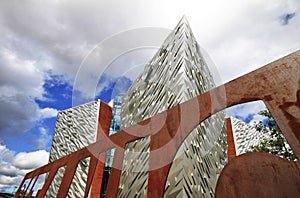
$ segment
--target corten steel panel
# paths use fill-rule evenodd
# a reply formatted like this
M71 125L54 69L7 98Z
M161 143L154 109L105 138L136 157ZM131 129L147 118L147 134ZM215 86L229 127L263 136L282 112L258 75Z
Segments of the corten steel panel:
M111 118L112 113L111 112L111 107L110 107L101 101L100 102L100 110L98 118L97 135L97 141L99 141L109 135L109 131ZM91 191L91 197L100 197L102 180L103 176L104 168L104 164L106 156L106 154L105 153L101 153L99 157L99 159L97 163L95 172L93 176Z
M226 165L221 174L218 181L215 197L218 198L236 198L245 197L254 198L252 197L266 198L270 197L274 198L291 197L300 197L300 173L296 164L276 156L265 153L245 153L233 159Z
M143 122L149 122L148 127L145 131L140 131L139 135L147 136L151 134L150 157L150 168L158 163L163 163L166 161L172 161L178 148L186 137L195 126L213 114L227 107L246 102L258 100L263 100L271 112L293 150L297 158L300 159L300 131L299 133L300 118L300 50L287 56L234 80L201 95L153 117ZM94 154L99 154L114 147L119 146L116 150L116 157L121 157L122 159L114 158L114 168L111 175L115 181L109 181L108 186L109 193L106 197L116 197L117 193L117 182L120 177L120 172L119 170L122 166L123 153L121 148L124 148L126 143L139 139L140 137L130 135L123 130L118 133L99 141L69 155L44 166L31 172L26 175L20 185L15 197L20 194L21 188L25 180L49 171L49 175L41 192L45 192L57 169L61 166L72 163L77 163L78 161ZM149 172L148 187L148 197L162 197L166 180L170 164ZM300 160L295 163L289 161L293 173L290 178L282 177L277 177L282 183L281 188L287 188L290 183L298 185L300 176L299 172ZM163 118L167 119L160 131L154 134L151 133L151 126L153 127ZM272 188L272 186L261 185L251 189L257 192L257 188ZM65 188L60 188L61 195L68 191L66 184ZM282 175L274 171L269 177ZM62 181L67 184L72 176L63 177L68 181ZM282 162L279 166L284 167L287 161ZM157 148L162 148L159 153L154 152ZM184 114L181 121L179 116L180 112ZM200 115L189 120L191 115ZM226 97L222 94L225 87ZM241 188L239 193L243 194L244 190ZM37 197L42 197L43 193L39 193ZM195 105L200 106L200 108L194 109ZM140 126L132 126L133 130ZM177 130L180 122L180 130ZM269 157L265 157L267 162ZM87 185L88 190L91 185ZM231 188L228 184L226 188ZM292 181L284 181L291 179Z
M232 127L231 120L230 118L226 118L226 129L227 137L228 153L227 151L228 155L228 160L229 162L232 158L236 157L236 150L233 136L233 132Z

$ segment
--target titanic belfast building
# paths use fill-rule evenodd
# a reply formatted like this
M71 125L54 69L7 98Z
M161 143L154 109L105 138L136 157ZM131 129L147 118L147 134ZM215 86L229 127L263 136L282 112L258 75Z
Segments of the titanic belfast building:
M204 56L193 34L185 17L184 16L165 40L160 48L128 90L122 97L118 95L113 110L113 116L110 134L116 133L119 129L125 129L157 114L210 90L215 87L215 83ZM227 162L227 148L225 116L225 111L220 111L199 124L188 136L178 150L170 168L164 188L164 197L213 197L215 188L219 174ZM60 112L57 119L50 156L50 162L55 160L97 141L97 125L101 102L95 101ZM120 179L118 183L117 197L147 197L149 165L150 136L148 136L126 144ZM89 161L85 160L80 163L74 176L73 183L69 190L68 197L82 197L81 187L86 179ZM54 197L62 177L58 174L57 178L51 185L46 194L50 197ZM113 158L113 151L106 154L106 173L103 177L104 184L109 178L109 167ZM101 197L105 195L103 181Z
M121 122L121 129L128 127L188 100L209 90L215 86L214 81L207 64L185 17L184 16L172 32L166 39L159 50L145 67L144 71L137 78L124 96L122 101ZM224 120L225 112L219 112L198 125L186 139L179 149L172 164L165 187L164 197L195 197L201 194L205 197L213 197L218 176L226 162L227 158L226 134ZM127 144L125 154L119 186L118 197L134 197L136 193L135 189L139 189L139 194L142 198L146 196L148 184L149 152L150 148L150 137L146 137ZM131 166L134 161L135 167Z

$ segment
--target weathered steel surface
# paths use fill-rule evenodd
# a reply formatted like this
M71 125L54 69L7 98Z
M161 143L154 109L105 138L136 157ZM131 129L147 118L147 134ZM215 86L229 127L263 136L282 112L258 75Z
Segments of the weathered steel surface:
M106 153L102 153L98 156L99 155L93 155L91 156L91 160L93 160L94 166L92 167L96 169L90 169L89 172L88 178L90 178L91 185L91 194L90 192L91 197L100 197L102 180L104 171L104 164L106 156ZM109 132L111 116L112 116L111 109L112 108L102 102L100 102L100 110L98 118L97 138L97 142L98 141L108 136ZM89 192L89 189L85 189L85 196L88 196ZM88 168L91 168L91 164L90 167Z
M223 170L219 178L215 194L215 198L234 198L247 197L251 198L254 197L265 198L270 197L274 198L289 197L300 197L300 173L296 164L270 154L262 153L247 153L236 157L227 164Z
M235 157L236 157L236 149L235 147L233 133L232 128L232 124L230 118L226 118L226 125L227 141L228 148L227 152L228 150L227 156L228 154L228 161L229 161Z
M49 175L41 191L37 197L43 197L49 186L58 168L62 166L67 165L64 177L58 193L59 198L67 193L69 184L73 176L73 173L76 168L78 161L92 155L97 156L106 151L112 148L116 148L116 154L113 163L113 167L107 188L107 197L116 197L124 154L125 144L146 136L151 135L149 174L148 181L148 197L162 197L166 180L171 163L179 147L183 141L195 126L213 114L227 107L246 102L258 100L263 100L271 112L293 150L298 159L300 159L300 68L300 51L297 51L268 65L227 83L186 102L146 120L136 125L126 129L126 131L136 130L136 136L127 133L123 130L109 137L106 136L99 141L56 161L53 162L27 174L20 186L15 197L21 192L21 188L25 180L49 171ZM298 182L299 176L296 171L296 164L300 168L300 160L295 164L291 163L293 174L289 173L294 181ZM288 188L289 182L284 180L288 177L283 177L281 183L281 188ZM165 123L161 128L157 126L161 119L166 119ZM147 128L143 131L138 131L139 127L146 124ZM280 168L287 166L286 162L281 163ZM264 184L255 188L265 189ZM152 128L160 128L159 131L153 131ZM243 189L237 193L243 194ZM90 171L89 176L95 173ZM90 184L85 187L90 189Z

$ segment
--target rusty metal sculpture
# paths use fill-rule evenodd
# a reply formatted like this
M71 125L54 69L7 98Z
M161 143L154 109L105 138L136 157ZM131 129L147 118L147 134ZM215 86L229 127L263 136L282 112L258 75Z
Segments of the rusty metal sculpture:
M153 117L139 123L148 127L145 131L139 131L136 136L127 133L123 130L111 136L106 136L99 141L69 155L26 174L15 195L24 197L27 190L31 195L33 186L21 193L21 188L26 180L31 178L30 182L36 182L37 176L48 172L48 176L42 189L38 192L37 197L43 197L45 194L59 167L66 166L66 170L56 197L65 197L67 193L77 166L81 159L91 157L90 167L85 190L85 197L88 196L94 174L98 161L97 157L102 153L112 148L116 148L113 166L108 183L106 197L116 197L124 154L123 149L126 143L131 142L145 136L151 135L149 175L148 180L148 197L162 197L167 176L171 163L158 168L150 168L166 162L172 162L178 148L186 137L195 126L213 114L223 109L234 105L257 100L263 100L271 112L293 150L297 158L300 159L300 50L287 56L225 84ZM266 197L272 192L272 196L291 195L300 196L300 160L294 163L268 154L252 153L236 157L229 162L223 170L219 178L216 190L216 197L242 197L253 196ZM158 131L153 132L150 128L155 128L161 118L166 120L164 126ZM125 131L134 130L138 126L132 126ZM162 156L162 151L168 154ZM104 130L100 125L99 130ZM160 149L159 153L154 151ZM265 176L263 180L261 174Z

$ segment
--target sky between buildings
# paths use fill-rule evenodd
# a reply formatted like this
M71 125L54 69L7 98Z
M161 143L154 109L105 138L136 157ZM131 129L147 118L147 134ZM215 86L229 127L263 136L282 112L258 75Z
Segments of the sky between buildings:
M214 71L219 84L227 82L299 49L300 45L300 19L299 14L300 2L296 0L251 0L241 1L237 0L195 1L153 0L149 1L131 0L89 0L85 1L73 0L19 1L0 1L0 141L0 192L5 190L13 191L26 172L47 163L57 112L99 97L108 104L114 94L126 91L138 73L142 71L143 65L149 61L165 37L176 25L182 16L185 15L200 46L205 49L215 64ZM255 113L264 108L263 103L254 103L227 109L227 115L237 117L249 123L262 118Z

